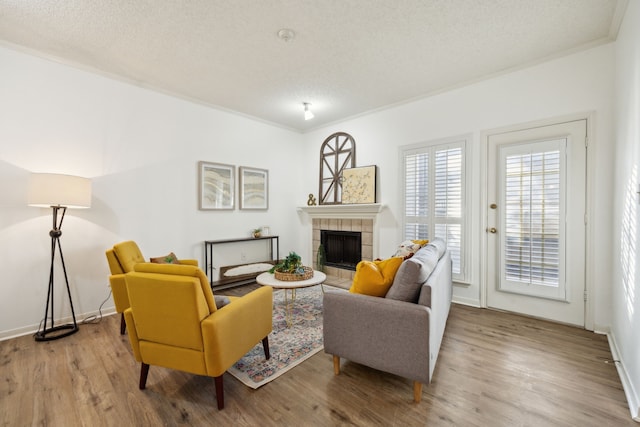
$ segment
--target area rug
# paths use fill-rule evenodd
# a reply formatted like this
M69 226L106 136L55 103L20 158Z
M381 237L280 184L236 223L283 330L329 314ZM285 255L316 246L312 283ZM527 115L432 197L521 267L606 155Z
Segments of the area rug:
M297 289L295 303L292 308L291 325L287 327L284 302L284 290L274 290L273 323L273 330L269 337L269 344L271 356L270 360L265 360L262 344L258 344L232 367L227 371L247 386L256 389L282 375L323 349L322 316L322 291L319 285L314 287ZM287 291L290 299L291 292Z

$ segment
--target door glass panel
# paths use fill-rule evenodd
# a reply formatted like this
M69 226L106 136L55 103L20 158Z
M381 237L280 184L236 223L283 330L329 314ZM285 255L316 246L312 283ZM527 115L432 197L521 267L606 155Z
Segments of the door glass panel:
M505 184L506 198L506 239L505 250L507 279L529 284L533 283L558 287L559 253L559 216L560 194L559 187L560 179L559 150L553 151L512 155L506 157L506 180Z
M507 147L503 149L501 157L502 171L501 187L503 204L502 221L504 232L502 238L502 279L500 283L501 290L553 298L564 298L563 278L560 273L562 269L563 225L564 206L562 189L566 140L554 140Z

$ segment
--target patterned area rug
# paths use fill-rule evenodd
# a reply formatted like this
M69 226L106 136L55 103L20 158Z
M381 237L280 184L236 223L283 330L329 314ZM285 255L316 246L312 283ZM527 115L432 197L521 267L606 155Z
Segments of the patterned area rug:
M269 344L271 356L270 360L265 360L262 344L258 344L232 367L227 371L246 385L255 389L273 380L301 363L323 349L322 322L322 291L320 286L298 289L296 293L296 299L292 309L291 326L287 326L285 315L284 290L274 290L273 325L273 330L269 337ZM289 299L291 292L287 290Z

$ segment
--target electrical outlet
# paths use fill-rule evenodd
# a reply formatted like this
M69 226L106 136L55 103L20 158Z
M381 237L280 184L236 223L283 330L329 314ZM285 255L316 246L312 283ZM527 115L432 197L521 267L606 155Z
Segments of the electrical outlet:
M246 254L243 252L241 252L240 257L241 257L241 261L246 261Z

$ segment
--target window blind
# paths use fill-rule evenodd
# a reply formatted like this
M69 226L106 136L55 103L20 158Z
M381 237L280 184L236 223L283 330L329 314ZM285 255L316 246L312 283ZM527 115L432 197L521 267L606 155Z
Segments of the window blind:
M404 229L405 239L428 239L439 237L445 240L452 257L454 277L460 280L464 278L465 269L463 252L465 215L464 210L464 142L460 142L424 147L404 154L404 192L405 212Z

